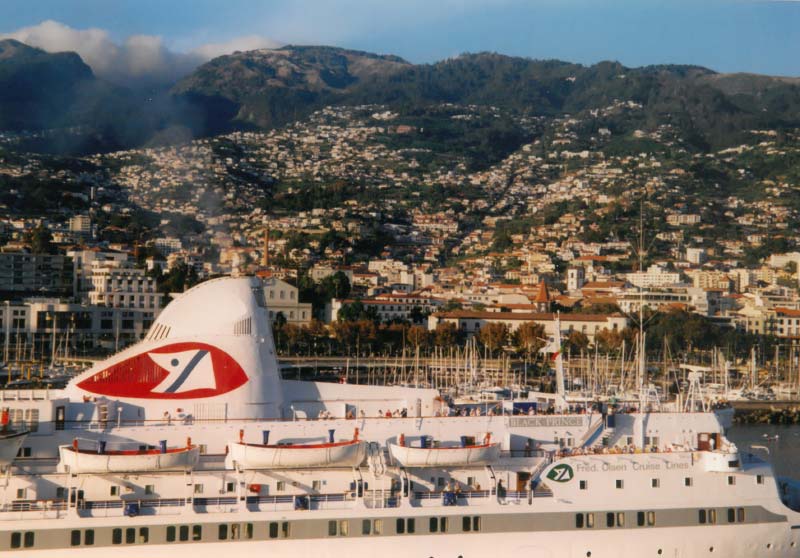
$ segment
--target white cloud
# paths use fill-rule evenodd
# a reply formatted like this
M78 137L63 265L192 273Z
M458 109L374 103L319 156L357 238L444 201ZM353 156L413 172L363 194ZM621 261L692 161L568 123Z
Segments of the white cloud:
M51 52L76 51L98 76L119 83L160 83L172 81L187 74L200 64L212 58L238 50L250 50L260 48L273 48L279 45L275 42L257 35L242 36L223 43L214 43L202 45L187 53L174 52L166 47L161 37L152 35L132 35L121 44L116 44L105 29L75 29L57 21L47 20L36 25L19 29L10 33L0 34L0 38L12 38L29 45Z
M277 42L258 35L249 35L236 38L226 42L220 43L209 43L194 49L190 52L205 60L210 60L210 59L237 51L246 51L267 48L276 48L282 45Z

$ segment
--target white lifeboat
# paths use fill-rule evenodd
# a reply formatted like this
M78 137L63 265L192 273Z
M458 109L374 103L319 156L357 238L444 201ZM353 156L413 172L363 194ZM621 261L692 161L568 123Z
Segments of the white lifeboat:
M199 457L199 447L191 444L190 438L185 447L167 448L165 440L160 443L161 448L138 450L105 450L105 444L101 442L96 450L80 449L76 439L71 446L65 445L59 447L60 460L59 465L59 471L78 474L85 473L146 472L167 471L189 471L195 466Z
M238 467L244 469L295 469L332 467L358 467L366 457L366 442L358 440L358 428L356 430L353 440L335 442L331 431L330 441L325 443L279 444L271 445L267 443L269 432L264 431L264 444L244 443L243 438L243 431L240 431L240 438L239 442L229 444L229 450L226 459L226 466L231 469Z
M424 438L420 447L414 447L405 444L404 436L400 435L398 444L390 443L388 445L390 454L394 462L404 467L430 467L476 465L484 465L493 463L498 459L500 451L500 444L491 442L490 435L487 433L482 444L440 445L433 447Z
M21 447L29 432L24 431L3 430L0 434L0 469L3 469L11 464L18 454Z

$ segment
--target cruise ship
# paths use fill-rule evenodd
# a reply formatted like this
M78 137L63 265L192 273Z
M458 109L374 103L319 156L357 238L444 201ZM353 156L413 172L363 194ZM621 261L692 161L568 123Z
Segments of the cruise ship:
M479 558L497 553L528 558L713 557L739 558L800 556L800 491L794 481L778 478L757 449L747 452L728 441L716 414L709 412L650 412L607 409L532 411L525 415L451 416L437 390L400 386L371 386L284 380L280 376L262 284L256 278L211 279L182 294L165 308L142 341L75 377L64 390L0 392L3 422L0 437L0 555L26 557L171 557L180 552L194 556L349 557Z

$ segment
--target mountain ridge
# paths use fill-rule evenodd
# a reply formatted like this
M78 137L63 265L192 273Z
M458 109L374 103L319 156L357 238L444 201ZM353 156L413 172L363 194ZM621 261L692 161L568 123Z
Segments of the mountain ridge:
M378 104L409 112L439 103L490 105L528 115L549 117L589 113L623 100L638 103L643 109L634 116L593 118L594 124L624 132L670 124L690 138L690 145L699 151L729 146L746 139L749 129L800 127L800 78L740 73L727 75L696 65L662 64L631 68L613 60L590 65L510 56L493 52L468 53L429 64L413 64L397 56L334 47L289 45L274 49L235 52L209 61L165 91L129 91L98 80L76 53L47 53L12 40L0 41L0 87L0 129L31 129L83 124L100 131L100 139L91 144L111 148L134 147L173 138L214 135L237 129L267 129L288 124L328 105Z

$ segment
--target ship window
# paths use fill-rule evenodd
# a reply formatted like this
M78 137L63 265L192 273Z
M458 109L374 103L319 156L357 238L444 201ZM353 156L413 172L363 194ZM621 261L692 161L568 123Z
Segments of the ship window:
M764 476L762 475L756 475L756 483L762 485L764 484Z
M712 509L708 511L708 515L709 523L714 524L717 522L716 511L715 509Z
M59 499L64 499L66 496L66 489L63 487L57 487L56 492L56 498Z
M586 515L586 524L587 528L593 528L594 526L594 513L589 513L587 514Z
M654 479L651 479L651 484L652 488L659 488L660 486L660 479L656 478L652 478Z
M401 518L400 518L396 520L396 530L397 534L404 534L405 532L405 520Z
M328 532L329 536L347 536L349 531L349 522L346 520L340 520L338 521L329 521L328 528Z
M372 524L371 520L365 519L366 520L362 520L362 535L369 535L371 534L371 530Z
M315 491L319 491L321 488L321 481L319 480L316 480L312 481L312 490Z
M79 546L81 543L81 534L80 530L72 530L71 532L70 543L71 546Z
M728 508L727 511L727 519L728 523L735 523L736 519L736 513L734 508Z
M619 527L623 527L625 522L625 514L622 512L618 512L616 515L616 525Z
M277 483L276 490L280 492L285 491L285 481L278 481Z
M737 508L737 521L741 523L745 521L745 512L744 508L739 507L741 508Z
M408 533L411 534L415 533L415 518L411 518L407 520L406 527Z
M218 527L218 539L221 540L227 540L228 534L228 528L227 524L220 524Z
M226 484L226 492L234 492L235 490L235 483L233 482L229 482L227 483Z
M187 541L189 538L189 526L187 525L181 525L179 528L179 540L182 541Z
M120 528L116 528L112 530L112 544L118 545L117 544L122 544L122 531Z
M149 528L147 527L141 527L139 530L139 542L141 543L145 543L145 544L149 542ZM88 535L89 533L87 531L87 538L88 539ZM90 544L87 540L86 544Z
M612 528L614 527L615 523L615 516L613 512L608 512L606 515L606 523L607 527Z
M698 522L701 524L706 524L707 522L707 515L706 510L702 509L698 511Z
M110 489L110 495L113 496L117 496L119 493L119 487L117 486L111 486Z
M579 481L579 486L580 490L587 490L588 486L588 481L586 480L583 480Z
M688 487L692 487L693 485L693 481L692 477L685 477L684 480L684 486Z
M429 532L434 533L439 532L444 533L447 531L447 527L448 519L444 517L439 518L433 517L429 519Z
M174 542L176 539L176 527L174 526L168 526L167 529L166 534L166 538L167 542Z
M656 515L654 511L651 511L647 512L647 525L650 526L654 526L656 523Z
M145 485L145 493L146 495L150 495L154 494L155 487L151 484L147 485Z
M253 524L251 523L246 523L245 526L245 536L248 540L253 538Z
M16 549L21 547L21 533L19 532L13 532L11 536L11 547L12 549Z
M269 538L273 539L278 537L278 523L274 522L273 522L269 524Z
M25 548L29 548L33 546L34 544L34 533L29 531L24 533L23 541L23 545Z
M194 487L194 494L203 494L203 484L195 484Z
M135 528L128 528L126 529L125 538L125 543L128 544L132 544L135 542L135 538L136 532Z
M580 528L579 529L584 527L584 515L580 513L575 515L575 524L576 528Z
M230 539L233 540L238 540L240 537L240 528L239 524L233 524L231 525L230 534Z
M616 488L619 489L623 489L624 487L624 481L621 479L617 479L616 482Z
M728 476L727 477L727 484L733 486L731 485L735 485L736 478L735 477L735 476L730 475Z
M202 539L202 526L198 525L194 525L192 528L192 540L194 541L198 541Z
M90 546L94 544L94 536L95 534L93 529L89 529L84 532L84 543L85 545Z
M637 512L637 525L641 527L645 525L645 512L641 511Z
M288 522L282 522L281 527L282 533L282 537L285 538L289 538L290 534L290 523Z

